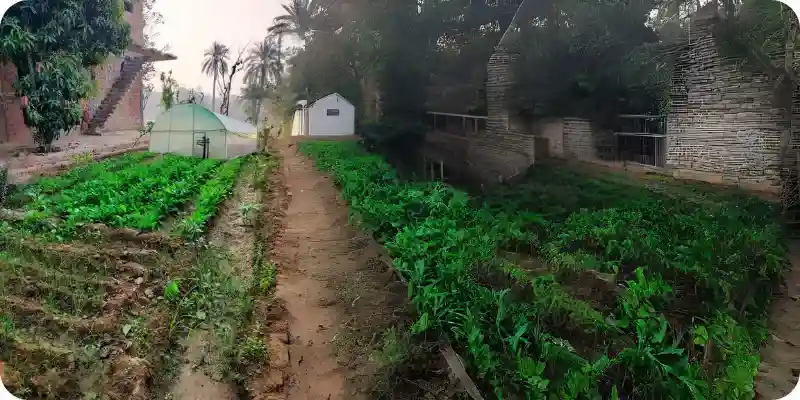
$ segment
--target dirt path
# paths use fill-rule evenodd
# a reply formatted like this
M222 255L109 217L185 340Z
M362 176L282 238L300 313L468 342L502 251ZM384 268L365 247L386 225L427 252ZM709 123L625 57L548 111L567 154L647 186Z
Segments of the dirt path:
M370 317L391 310L397 303L395 294L386 288L388 268L380 262L380 248L370 239L349 226L347 209L330 180L315 170L311 162L297 153L294 145L288 141L279 142L285 185L290 200L283 222L285 230L275 250L279 273L275 295L285 308L284 319L288 324L290 343L285 391L288 399L328 399L332 400L367 398L362 378L368 378L378 368L365 355L372 344L359 341L358 334L379 336L386 323L392 324L392 312L378 323L369 322Z
M791 265L791 269L787 276L787 286L784 293L773 303L770 318L770 337L761 352L761 362L756 380L757 399L772 400L779 399L791 392L797 384L800 373L800 242L794 241L789 243L789 258Z

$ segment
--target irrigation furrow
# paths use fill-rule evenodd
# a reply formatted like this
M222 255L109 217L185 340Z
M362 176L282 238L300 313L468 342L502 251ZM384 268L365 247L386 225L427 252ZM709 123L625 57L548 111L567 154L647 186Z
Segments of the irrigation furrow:
M0 298L0 309L6 308L10 308L13 314L17 319L22 320L31 325L46 325L56 329L72 329L80 333L109 333L115 331L121 318L121 313L116 313L108 314L93 318L91 320L68 315L59 315L47 310L42 304L17 296L4 296Z

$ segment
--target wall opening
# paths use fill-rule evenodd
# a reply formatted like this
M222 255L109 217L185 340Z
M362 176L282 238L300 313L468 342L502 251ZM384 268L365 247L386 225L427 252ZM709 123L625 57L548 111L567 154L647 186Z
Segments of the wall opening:
M663 168L666 164L666 117L659 115L619 115L614 132L617 151L616 157L618 161L631 162Z

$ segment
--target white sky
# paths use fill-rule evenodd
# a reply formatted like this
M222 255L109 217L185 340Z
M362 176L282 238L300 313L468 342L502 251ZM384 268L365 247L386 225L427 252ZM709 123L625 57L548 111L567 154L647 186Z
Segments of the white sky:
M210 95L212 91L212 77L204 75L200 70L204 52L215 40L225 44L231 49L230 64L234 62L240 50L250 43L251 45L263 39L274 17L284 13L279 0L156 0L154 9L163 14L164 23L156 28L158 35L155 40L158 48L169 44L168 52L176 56L178 60L157 62L154 66L158 72L173 70L173 76L181 86L195 89L199 86ZM232 87L232 94L238 94L242 86L243 73L236 73ZM161 91L157 75L154 84L157 91Z

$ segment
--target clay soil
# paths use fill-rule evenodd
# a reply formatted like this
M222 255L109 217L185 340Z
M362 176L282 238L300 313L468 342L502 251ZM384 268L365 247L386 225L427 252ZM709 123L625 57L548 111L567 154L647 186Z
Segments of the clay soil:
M756 390L758 399L771 400L780 399L789 394L797 386L800 373L800 241L791 241L788 247L791 267L786 276L786 285L781 293L774 301L770 315L769 336L766 343L761 352L761 362L756 379Z
M272 258L277 266L277 282L267 328L272 333L271 351L277 350L267 370L253 383L252 392L262 394L254 398L273 399L364 399L373 397L377 386L391 377L387 362L380 357L380 349L386 345L385 335L392 327L401 329L409 323L410 310L405 302L406 288L397 282L387 263L387 259L373 239L349 224L347 207L329 178L318 172L310 161L298 153L292 140L285 139L277 144L282 165L274 184L283 187L278 196L285 208L274 236ZM430 384L432 378L418 384L407 374L402 386L418 389ZM400 394L387 393L392 398L401 398Z
M166 256L168 252L104 242L61 244L57 245L5 235L0 246L0 285L3 289L0 301L0 358L5 364L4 384L8 389L24 398L69 398L102 393L109 399L147 399L153 371L160 364L158 355L167 345L163 327L168 317L155 304L156 293L162 288L167 266L179 267L184 261L180 252ZM145 331L149 339L145 342L139 340Z

